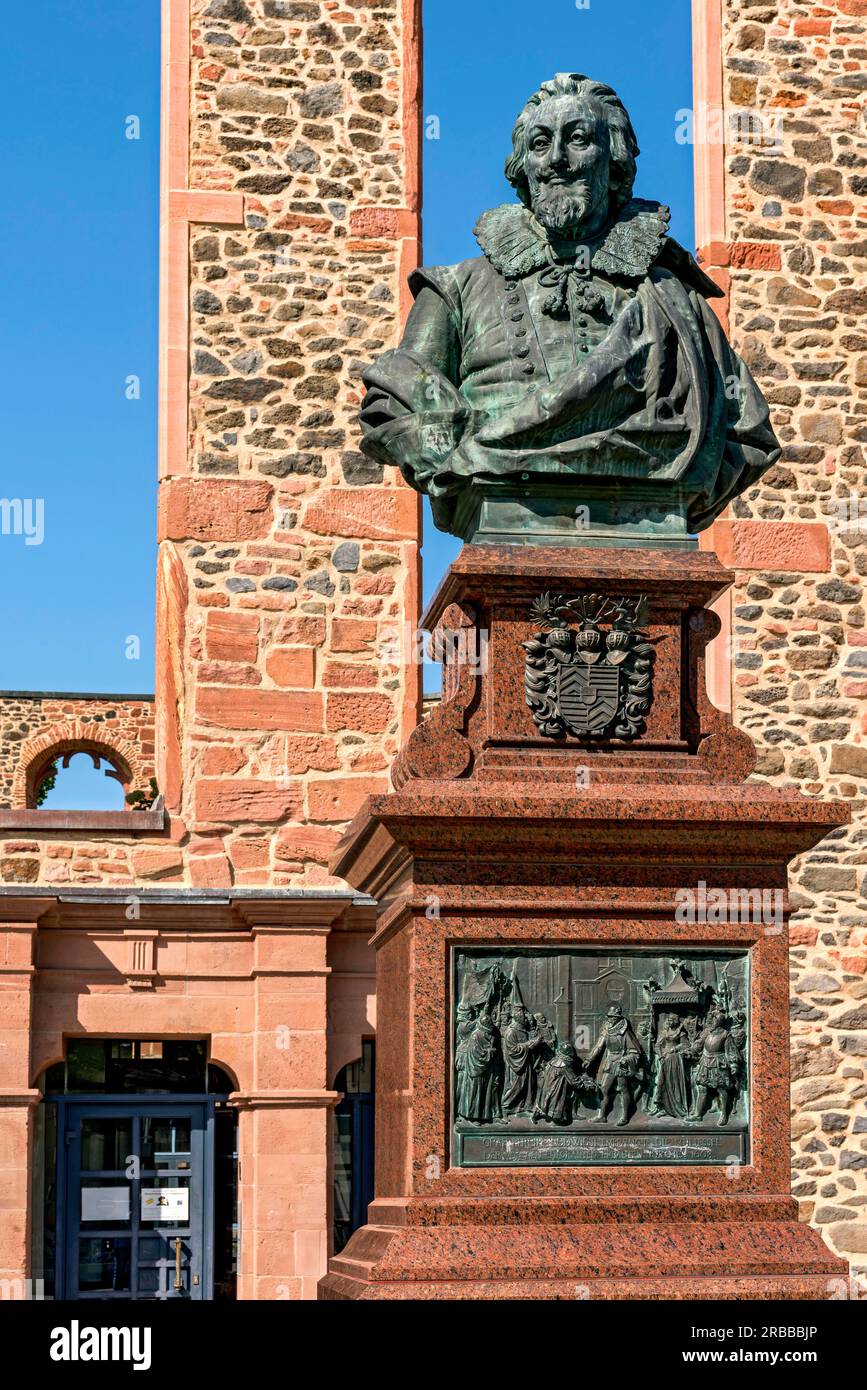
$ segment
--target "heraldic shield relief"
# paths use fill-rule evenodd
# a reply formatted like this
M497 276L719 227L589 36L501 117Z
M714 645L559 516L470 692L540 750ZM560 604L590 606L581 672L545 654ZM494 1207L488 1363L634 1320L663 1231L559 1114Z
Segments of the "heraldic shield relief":
M526 653L525 688L527 702L539 731L547 737L560 737L569 733L580 738L603 738L634 739L643 732L652 700L653 648L642 628L647 621L646 598L642 595L616 600L591 592L570 600L545 592L532 603L531 616L542 630L522 644Z

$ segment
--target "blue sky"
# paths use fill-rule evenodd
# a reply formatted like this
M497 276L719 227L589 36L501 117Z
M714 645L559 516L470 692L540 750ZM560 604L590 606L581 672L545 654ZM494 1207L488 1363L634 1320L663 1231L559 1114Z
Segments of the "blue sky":
M3 426L1 498L26 503L21 526L42 544L27 544L27 534L0 534L0 689L147 692L153 688L156 447L159 94L159 0L41 0L37 10L10 5L3 16L7 62L0 94L6 215L0 226L6 329L0 337ZM425 261L450 263L477 253L470 229L482 210L512 197L501 172L516 111L539 82L559 70L581 71L614 85L630 110L643 152L636 192L671 204L673 233L692 249L692 151L674 140L675 112L691 103L690 0L588 0L543 0L533 8L514 0L427 0L425 27L425 116L439 118L439 140L425 140ZM435 531L428 517L423 554L426 597L460 545ZM140 139L128 139L129 116L139 117ZM138 399L128 397L130 376L140 379Z
M639 162L635 196L656 198L672 207L672 235L694 250L692 146L675 142L675 113L692 103L690 0L589 0L589 7L579 7L574 0L540 0L531 7L519 0L427 0L425 28L425 116L439 116L440 138L424 142L424 258L427 264L450 263L479 253L471 230L481 211L515 197L502 172L516 115L533 90L557 71L578 71L613 86L629 110L642 152ZM426 503L423 573L425 600L430 597L442 573L460 549L460 541L436 531Z
M44 540L28 546L25 535L0 534L0 593L3 639L0 649L0 689L152 691L155 536L159 94L159 0L92 0L78 6L66 0L40 0L39 6L9 6L3 11L6 61L0 99L5 216L0 223L0 261L4 268L4 329L0 337L0 378L3 394L2 498L33 500L29 531L37 539L38 501L44 500ZM125 381L133 373L140 378L140 400L126 400ZM140 117L141 139L124 138L128 115ZM141 638L140 658L126 659L126 638Z

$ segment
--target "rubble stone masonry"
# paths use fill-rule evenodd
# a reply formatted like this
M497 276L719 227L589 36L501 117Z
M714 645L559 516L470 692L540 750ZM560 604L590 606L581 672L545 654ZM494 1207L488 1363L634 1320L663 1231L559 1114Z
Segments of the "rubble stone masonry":
M0 885L133 883L137 836L134 831L139 813L124 811L130 833L113 835L110 841L86 834L48 833L23 821L33 818L17 814L34 809L40 771L67 752L86 751L113 765L125 793L138 790L150 793L149 779L154 775L154 710L152 697L16 692L0 692Z
M851 802L852 828L835 832L794 866L791 882L793 1189L803 1213L858 1270L867 1267L867 635L864 586L867 573L867 159L863 110L867 75L867 0L840 0L825 5L779 0L695 0L699 24L721 34L722 92L727 121L726 150L696 152L705 188L724 190L724 203L700 217L703 263L728 291L731 337L766 392L783 450L781 460L714 530L718 552L739 571L732 613L733 703L737 720L759 746L758 775L780 786L797 786L808 795L841 796ZM744 111L760 114L765 144L744 139ZM720 44L697 67L712 97Z
M189 232L188 447L161 460L162 655L176 651L175 669L158 678L158 689L177 706L176 744L167 736L163 778L168 809L186 828L187 871L194 883L211 886L330 882L325 866L343 825L368 793L386 789L388 765L417 717L418 672L399 659L404 626L418 620L418 496L358 450L359 378L365 364L395 341L404 307L403 278L418 255L417 107L405 47L415 53L415 7L392 0L358 3L198 0L192 5L188 186L243 199L243 223L227 227L207 218Z

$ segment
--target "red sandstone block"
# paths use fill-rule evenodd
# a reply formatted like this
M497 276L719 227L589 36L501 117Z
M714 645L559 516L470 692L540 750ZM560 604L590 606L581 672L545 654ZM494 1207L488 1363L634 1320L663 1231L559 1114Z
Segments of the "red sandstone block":
M197 887L224 888L232 886L232 874L229 861L225 854L204 856L192 857L189 864L189 871L192 884Z
M299 230L305 228L318 233L326 234L332 230L333 223L327 219L289 213L278 219L274 224L277 229Z
M819 199L816 206L822 211L834 216L851 216L854 211L854 206L852 202L847 200L833 199Z
M234 885L239 888L250 887L261 887L276 886L272 881L269 865L261 868L245 869L235 868Z
M325 995L317 982L308 992L260 994L257 1007L257 1029L261 1034L271 1032L278 1035L281 1029L293 1032L324 1032L327 1023ZM263 1143L259 1151L268 1151ZM290 1048L293 1040L289 1037ZM274 1151L280 1152L279 1145Z
M370 488L341 488L320 491L307 505L303 520L304 527L317 534L338 537L390 540L416 540L418 535L418 497L408 488Z
M388 764L387 760L382 752L372 751L351 759L350 764L350 770L354 772L387 770Z
M17 931L7 923L4 923L3 934L5 941L5 946L0 949L0 959L6 966L21 966L28 970L32 963L33 945L30 932L27 928ZM7 985L12 988L11 981L7 980ZM323 834L332 834L337 832L323 832ZM2 1159L0 1159L0 1167L2 1167Z
M255 1066L257 1082L263 1089L293 1087L301 1089L317 1089L324 1086L326 1079L326 1057L325 1038L323 1033L310 1034L291 1032L286 1039L288 1046L279 1049L275 1044L275 1034L258 1034L259 1048ZM298 1156L296 1162L304 1174L302 1181L309 1182L311 1166L308 1155ZM275 1158L275 1164L284 1162L290 1175L294 1163L286 1154ZM264 1177L261 1167L268 1167L257 1162L257 1180Z
M203 684L210 684L255 686L261 684L262 676L256 666L248 664L207 661L200 664L197 672L199 681Z
M345 689L370 688L376 686L378 677L376 669L369 665L362 665L350 663L328 662L323 677L323 685L327 688L340 688Z
M362 575L357 578L354 586L357 593L364 595L389 595L393 593L395 586L395 581L391 576L379 574L381 575Z
M168 216L173 220L230 225L244 225L244 194L210 189L174 189L169 192L168 205Z
M328 694L326 701L326 729L330 731L350 730L371 733L383 733L396 715L391 699L383 693L360 693L344 694Z
M827 572L830 565L830 541L827 527L821 523L807 523L741 520L717 520L702 540L703 549L715 549L722 563L732 568L746 570L821 573Z
M350 820L356 813L368 795L382 794L388 790L387 778L358 777L310 781L308 785L308 798L309 818L316 821L341 822Z
M728 266L730 251L729 244L721 241L715 241L697 249L696 256L697 261L707 273L710 267L720 268Z
M274 489L266 482L182 477L163 482L159 489L159 540L179 540L188 539L236 541L264 537L269 533L273 520L271 504Z
M172 843L179 844L183 842L188 833L188 829L184 821L177 815L170 815L168 823L168 838Z
M287 987L289 981L279 981L274 978L278 973L293 975L298 978L306 972L309 978L304 987L311 987L314 974L320 978L321 988L325 989L324 973L327 967L325 938L319 935L310 935L301 930L293 929L287 932L275 933L259 940L258 962L261 969L270 973L275 989L279 991ZM302 1082L294 1082L300 1086Z
M856 17L867 16L867 0L837 0L837 7L843 14Z
M363 599L358 598L354 599L347 599L342 610L346 616L374 618L382 613L383 605L380 600Z
M325 620L321 618L303 617L288 617L282 621L276 635L276 643L296 644L317 647L324 643L326 635L326 627Z
M746 268L766 270L781 270L781 257L779 245L772 243L733 242L730 249L730 264L736 268Z
M341 837L340 832L323 827L310 825L303 828L288 828L278 832L276 843L276 856L278 860L300 861L313 860L324 865L328 864Z
M198 766L199 775L212 776L229 776L239 772L246 762L246 753L243 748L217 747L208 747L202 750Z
M790 945L815 946L818 935L818 929L805 926L795 925L791 925L789 935Z
M230 846L230 858L235 869L241 871L252 870L267 867L270 860L269 840L265 839L258 839L236 838Z
M308 647L277 647L270 651L266 660L266 673L280 687L312 688L315 683L315 654L313 649Z
M336 771L340 765L335 740L314 735L294 735L284 734L279 740L274 753L274 760L279 763L282 774L304 774L312 770L319 771Z
M385 207L361 207L350 212L350 235L359 238L412 238L418 235L418 226L416 216L404 209Z
M319 693L293 693L243 688L203 687L198 690L196 700L196 716L201 721L227 729L319 732L323 730L323 696Z
M183 870L183 855L178 849L170 847L142 847L132 851L132 867L137 878L153 879L180 875Z
M829 36L831 31L831 19L824 20L814 19L796 19L794 23L794 34L799 37L820 36Z
M223 852L224 845L223 836L216 834L192 834L189 843L190 853L194 855L213 855Z
M348 618L350 619L334 619L332 626L331 650L335 652L360 652L369 650L377 635L377 625L375 621Z
M847 698L853 698L858 699L867 698L867 681L847 681L843 683L842 689L843 695Z
M228 780L202 780L197 783L195 796L196 816L199 821L218 822L251 822L269 823L287 819L297 819L301 811L301 783L294 783L288 787L279 787L273 782L234 779Z
M867 973L867 956L862 955L842 956L840 962L841 967L848 973L861 974Z

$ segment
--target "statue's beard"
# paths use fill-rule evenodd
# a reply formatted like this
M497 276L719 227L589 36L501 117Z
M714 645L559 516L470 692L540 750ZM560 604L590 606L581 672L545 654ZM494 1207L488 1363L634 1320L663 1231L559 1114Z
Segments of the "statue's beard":
M544 184L539 187L532 205L535 216L550 232L566 238L578 236L584 223L595 210L593 191L587 183L582 182L570 186Z

